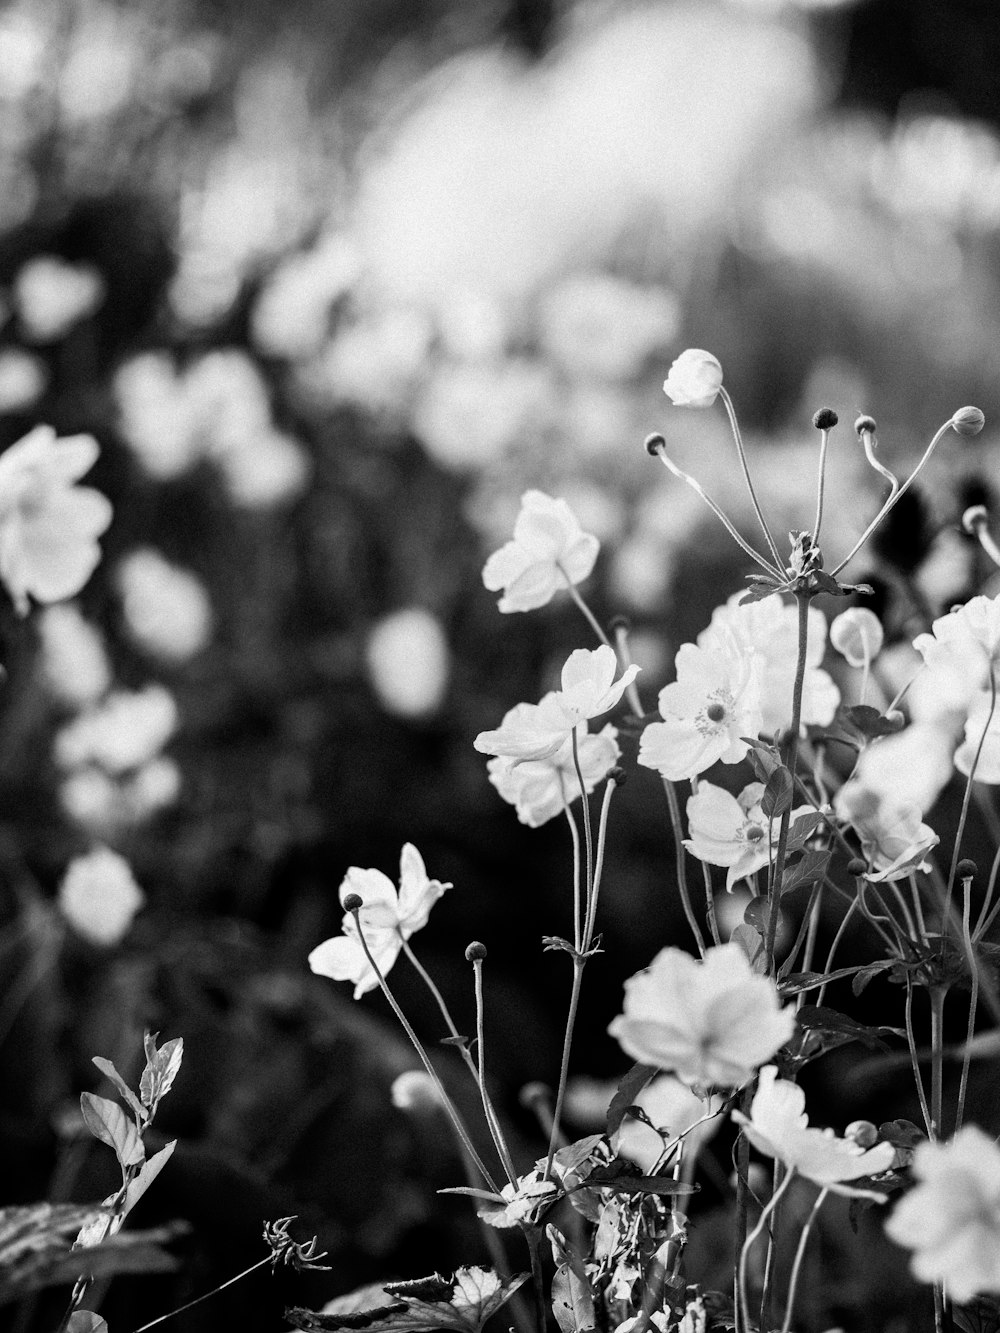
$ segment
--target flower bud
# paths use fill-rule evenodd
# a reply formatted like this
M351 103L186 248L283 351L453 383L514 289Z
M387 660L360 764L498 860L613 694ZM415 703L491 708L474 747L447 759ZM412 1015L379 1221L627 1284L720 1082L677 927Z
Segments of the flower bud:
M831 429L838 424L839 419L837 413L832 409L827 407L823 407L816 412L813 417L813 423L814 427L820 430L827 430Z
M342 906L346 912L351 913L358 911L363 907L364 900L359 894L351 892L345 895L342 900Z
M482 962L487 956L487 950L485 945L478 941L473 941L467 947L465 953L466 960L473 963Z
M666 442L662 434L654 432L647 436L644 445L647 452L653 457L657 456L661 448L665 448Z
M901 710L897 709L889 709L884 716L884 721L891 726L894 732L898 732L903 730L906 721L905 716Z
M871 1121L863 1120L856 1120L847 1126L844 1132L844 1138L852 1140L863 1149L870 1149L878 1140L878 1129Z
M973 437L977 435L983 430L985 423L984 413L978 408L974 406L965 406L956 411L951 421L952 428L959 434L966 437Z
M847 866L847 873L853 877L858 878L864 876L867 872L867 864L862 858L856 857L850 860Z
M956 868L958 877L963 880L975 878L978 873L978 868L976 862L968 858L963 858L958 863Z
M984 505L974 505L964 511L961 522L963 530L969 535L978 535L979 531L988 526L989 516L988 511Z
M832 647L843 656L852 667L860 668L874 660L881 650L884 640L883 628L877 616L866 607L850 608L834 618L829 628L829 637Z
M702 408L711 406L721 390L723 375L721 364L715 356L702 349L686 349L672 364L663 388L675 406Z
M877 430L875 419L868 414L863 414L857 418L854 424L854 429L859 436L866 432L873 433Z
M618 614L613 617L609 623L609 629L613 632L623 631L628 633L631 629L631 622L626 615ZM656 438L662 439L662 436ZM654 438L651 435L650 439Z
M408 1070L397 1076L391 1087L391 1100L394 1107L403 1111L424 1113L438 1109L441 1103L437 1088L430 1076L422 1070Z
M552 1099L552 1089L546 1084L540 1081L531 1081L523 1086L519 1095L519 1102L525 1109L531 1109L539 1103L550 1103Z

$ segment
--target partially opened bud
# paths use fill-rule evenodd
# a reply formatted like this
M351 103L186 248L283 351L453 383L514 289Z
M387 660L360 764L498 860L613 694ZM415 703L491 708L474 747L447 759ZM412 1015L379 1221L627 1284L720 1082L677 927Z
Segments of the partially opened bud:
M977 435L983 430L985 423L984 413L978 408L974 406L965 406L956 411L951 421L952 428L960 435L968 437L973 437Z
M663 387L666 394L676 406L700 408L712 406L722 386L723 374L721 364L714 355L701 349L687 349L673 362Z
M988 511L984 505L974 505L964 511L961 522L963 530L969 535L978 535L979 531L987 527L989 518Z

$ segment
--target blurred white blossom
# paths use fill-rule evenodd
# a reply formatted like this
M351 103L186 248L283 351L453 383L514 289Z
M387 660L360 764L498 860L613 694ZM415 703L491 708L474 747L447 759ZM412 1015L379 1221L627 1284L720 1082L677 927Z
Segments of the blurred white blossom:
M933 830L923 822L921 808L914 803L902 802L892 793L884 798L855 779L844 785L835 796L834 804L837 814L852 824L860 839L862 853L872 867L866 877L874 882L891 882L907 876L915 870L929 870L926 855L940 840Z
M498 605L501 612L529 611L546 605L557 591L586 579L592 571L599 549L598 538L583 531L565 499L554 499L541 491L529 490L523 496L512 539L489 557L482 571L483 584L490 591L504 591Z
M55 758L61 768L71 769L94 763L113 776L138 768L156 757L173 735L178 725L178 710L173 696L162 685L152 684L139 691L114 690L102 702L84 712L57 733L55 741Z
M96 311L104 300L105 286L101 275L92 266L71 264L55 256L42 255L30 260L19 270L13 285L14 303L26 338L32 342L49 343L59 340L76 324Z
M683 845L695 857L709 864L728 868L726 887L731 892L738 880L747 878L769 864L778 842L780 821L765 817L760 804L765 788L763 783L755 782L745 787L738 797L708 782L701 782L695 794L688 800L686 810L690 835ZM792 820L812 808L805 805L792 811Z
M882 624L874 613L866 608L855 607L841 613L830 623L829 632L831 646L845 658L849 665L855 668L865 668L873 662L881 650L884 639Z
M116 579L122 599L122 607L127 633L134 643L149 654L167 662L182 663L193 657L205 647L211 635L213 620L211 604L205 587L194 574L170 563L157 551L151 548L139 548L123 558L117 566Z
M976 781L993 785L1000 783L1000 703L990 691L983 691L975 698L966 721L964 739L954 756L954 763L959 772L966 776L973 774Z
M351 287L358 275L358 258L355 248L345 234L333 233L323 238L312 250L294 255L277 268L260 292L251 315L252 335L257 346L267 355L293 360L307 357L317 353L326 339L333 306Z
M47 368L40 358L19 348L11 347L0 350L0 413L11 413L23 411L34 404L46 389L49 377Z
M118 854L105 846L99 846L71 862L60 885L58 899L61 912L77 933L92 943L109 948L120 942L128 931L136 914L144 904L144 895L135 880L128 862Z
M611 1141L616 1154L635 1162L644 1173L650 1173L663 1153L665 1144L683 1137L686 1153L696 1152L706 1142L710 1140L721 1126L722 1117L717 1115L725 1101L718 1095L701 1098L673 1074L661 1074L652 1080L635 1098L633 1103L646 1113L651 1125L627 1116Z
M444 629L436 616L425 608L409 607L392 613L380 619L370 630L365 647L365 659L372 687L381 705L389 712L398 716L414 718L430 715L440 707L447 687L450 668L450 653Z
M632 379L643 370L648 360L675 336L680 314L678 298L663 288L633 283L610 274L594 272L572 275L543 295L539 312L539 335L542 349L572 378L617 381Z
M523 762L507 757L494 757L487 764L490 781L502 798L515 806L519 821L530 827L538 827L559 814L580 797L580 786L573 754L571 737L567 737L559 749L547 759ZM578 725L577 756L587 794L591 793L620 757L616 729L608 724L598 733L588 734L583 723ZM501 728L517 723L517 711L528 706L516 705L505 717Z
M112 682L112 673L102 634L94 624L86 620L75 603L69 602L44 608L36 618L35 622L41 643L42 667L46 680L55 698L64 703L80 708L94 704L107 692Z
M182 786L180 771L175 761L166 756L161 755L124 774L111 776L102 768L89 764L69 772L59 786L60 803L71 819L95 836L109 837L140 825L174 803Z

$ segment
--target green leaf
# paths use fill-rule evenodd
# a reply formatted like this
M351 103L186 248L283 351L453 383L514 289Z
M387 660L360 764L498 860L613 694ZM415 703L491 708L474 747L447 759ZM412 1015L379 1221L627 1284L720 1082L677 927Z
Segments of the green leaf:
M159 1102L170 1089L181 1064L183 1053L183 1038L170 1039L158 1051L155 1044L157 1034L147 1034L143 1037L147 1063L140 1080L140 1096L142 1103L152 1114Z
M899 732L901 724L899 720L893 720L883 715L876 709L867 705L857 705L844 710L843 717L862 735L869 739Z
M819 827L827 823L827 817L819 811L810 811L799 816L790 826L786 853L791 854L804 849L806 842L815 835Z
M87 1127L96 1138L113 1149L123 1170L144 1160L145 1153L141 1138L135 1124L115 1102L85 1091L80 1098L82 1116Z
M805 887L811 887L826 874L833 852L828 850L807 849L801 858L791 866L786 868L782 877L781 892L782 897L798 889Z
M561 1333L588 1333L596 1328L596 1320L593 1288L587 1274L583 1261L558 1230L550 1225L546 1230L552 1248L553 1258L557 1266L551 1287L552 1309Z
M342 1307L317 1312L299 1307L286 1308L285 1318L296 1328L312 1333L336 1333L337 1329L364 1330L368 1333L433 1333L434 1329L454 1330L458 1333L479 1333L486 1321L501 1308L528 1278L528 1273L518 1274L505 1283L492 1269L459 1268L450 1279L437 1274L416 1281L384 1284L382 1289L391 1301L368 1309L358 1309L356 1303L345 1308L343 1301L354 1301L352 1296L331 1304Z
M105 1320L94 1312L83 1310L75 1310L71 1316L66 1326L66 1333L108 1333L108 1326Z
M122 1077L112 1062L101 1057L97 1056L92 1058L92 1062L114 1085L136 1117L139 1124L144 1124L148 1118L148 1113L134 1093Z
M849 1016L827 1007L805 1005L800 1008L797 1015L799 1022L803 1028L840 1038L844 1041L855 1040L871 1049L886 1051L890 1049L882 1035L906 1036L902 1030L882 1025L872 1026L861 1024Z
M814 569L810 572L810 576L818 590L839 597L848 595L846 590L829 574L819 569Z
M625 1074L618 1085L618 1089L609 1106L607 1114L607 1134L609 1138L617 1132L627 1111L635 1102L637 1097L658 1072L657 1068L637 1063Z
M765 974L767 970L765 943L763 936L759 930L745 922L735 927L730 934L730 942L736 942L746 955L752 969L759 974Z
M876 961L858 968L852 982L852 992L855 996L859 996L875 976L891 968L896 960L890 959Z
M587 1179L587 1186L596 1186L618 1193L642 1193L663 1196L689 1195L697 1191L698 1186L667 1177L636 1175L632 1164L616 1159L607 1165L595 1167Z
M791 772L783 764L773 770L767 780L761 800L761 808L764 815L770 819L778 818L790 807L793 793L793 781Z
M739 738L749 746L747 755L758 781L767 783L773 772L782 766L781 760L774 748L756 738L748 737Z
M130 1213L170 1159L176 1147L176 1139L168 1143L144 1163L136 1176L127 1186L122 1211L123 1216Z

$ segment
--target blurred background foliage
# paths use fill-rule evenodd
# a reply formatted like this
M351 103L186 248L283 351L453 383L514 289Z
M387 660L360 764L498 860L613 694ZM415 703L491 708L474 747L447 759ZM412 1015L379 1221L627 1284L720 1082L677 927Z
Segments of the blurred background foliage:
M113 1183L71 1113L95 1053L136 1065L144 1027L186 1038L186 1062L158 1126L182 1144L144 1207L147 1217L185 1217L194 1228L178 1275L114 1283L105 1306L112 1328L132 1328L258 1258L262 1219L297 1212L330 1250L335 1272L286 1284L259 1276L185 1317L186 1326L276 1327L283 1298L308 1304L360 1283L485 1258L465 1207L435 1201L433 1187L456 1182L456 1163L437 1132L389 1107L388 1083L414 1061L375 995L362 1002L305 970L308 950L339 927L338 885L349 864L395 870L403 841L415 842L434 877L455 882L417 949L458 1012L471 1022L471 980L461 952L472 936L489 943L490 1060L501 1104L529 1145L539 1133L516 1099L525 1080L554 1077L569 975L538 937L566 930L569 853L562 821L530 832L497 797L470 742L517 701L537 698L587 632L569 602L502 620L479 579L483 558L506 538L526 487L564 496L604 546L590 590L599 615L627 614L647 701L744 571L694 498L644 454L644 434L663 429L673 453L745 527L749 516L721 415L670 411L659 386L683 346L707 346L722 359L774 529L808 524L814 460L813 410L829 402L844 420L831 454L828 544L846 551L875 507L875 488L849 424L861 409L876 415L885 460L909 460L962 402L1000 411L1000 17L990 0L674 0L624 4L483 0L11 0L0 14L0 445L42 422L101 441L94 481L116 504L103 564L75 607L5 622L6 704L0 731L3 998L0 1002L0 1171L6 1201L100 1197ZM616 809L603 905L605 955L589 977L575 1069L602 1078L621 1073L622 1054L604 1035L625 978L685 932L673 888L672 849L655 776L636 770ZM898 641L978 583L974 552L955 527L965 503L991 497L999 442L990 427L976 442L950 440L879 552L859 562ZM127 938L109 950L58 915L56 890L69 859L98 842L127 856L147 900ZM846 1229L821 1313L852 1328L906 1327L908 1295ZM831 1119L907 1109L888 1073L851 1086L835 1061L825 1079ZM436 1016L402 963L396 989L431 1038ZM59 1302L47 1297L16 1312L18 1328L48 1327ZM715 1222L707 1209L701 1245L709 1273Z

